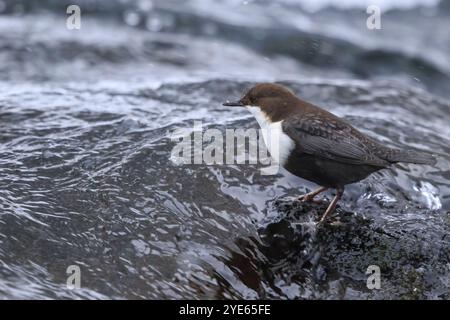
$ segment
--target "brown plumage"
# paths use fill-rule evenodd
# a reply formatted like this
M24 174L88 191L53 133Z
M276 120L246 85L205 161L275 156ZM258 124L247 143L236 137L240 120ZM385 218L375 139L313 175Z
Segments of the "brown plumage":
M248 91L242 99L237 102L225 103L226 106L255 106L260 108L263 116L271 123L282 121L282 131L294 141L295 145L283 166L293 174L316 183L322 187L317 190L299 197L303 201L311 201L318 194L330 188L336 189L337 193L319 222L323 222L329 214L333 212L343 193L345 185L362 180L370 174L397 162L403 162L432 165L436 163L435 158L430 154L407 150L394 149L382 145L376 141L360 132L342 119L319 107L298 98L288 89L280 85L268 83L263 83L255 86Z

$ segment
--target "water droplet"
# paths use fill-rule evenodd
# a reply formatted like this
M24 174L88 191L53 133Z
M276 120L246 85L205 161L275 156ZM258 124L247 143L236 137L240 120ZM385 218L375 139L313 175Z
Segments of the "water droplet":
M140 17L139 14L133 11L126 11L124 15L124 19L126 23L127 24L131 26L136 26L138 25L140 21Z
M146 28L151 31L153 32L157 32L161 30L162 28L162 24L159 18L157 17L151 16L147 18L146 23Z

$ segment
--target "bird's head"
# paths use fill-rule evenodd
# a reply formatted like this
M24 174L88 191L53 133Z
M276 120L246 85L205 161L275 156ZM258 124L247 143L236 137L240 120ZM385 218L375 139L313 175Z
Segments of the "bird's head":
M294 93L285 87L284 86L272 83L262 83L256 85L249 90L247 92L240 100L233 102L227 102L223 104L224 106L237 107L258 107L267 116L275 120L274 118L283 118L283 115L289 113L295 104L293 101L297 99Z

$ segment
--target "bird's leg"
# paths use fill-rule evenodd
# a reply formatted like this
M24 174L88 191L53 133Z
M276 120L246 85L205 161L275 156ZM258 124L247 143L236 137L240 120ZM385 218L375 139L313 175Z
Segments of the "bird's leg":
M337 188L336 191L337 191L336 195L333 199L323 215L318 223L318 225L322 224L329 215L335 210L337 203L342 196L344 189L342 188Z
M308 201L316 202L320 202L320 201L314 200L314 197L323 192L327 190L329 188L323 187L321 187L313 191L300 196L299 196L297 200L304 202L310 202Z

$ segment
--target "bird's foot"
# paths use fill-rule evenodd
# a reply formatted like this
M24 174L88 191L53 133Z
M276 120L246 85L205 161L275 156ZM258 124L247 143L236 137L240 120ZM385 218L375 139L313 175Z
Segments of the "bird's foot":
M322 226L327 217L328 216L324 214L321 218L316 224L317 228L318 227Z
M337 193L329 205L327 209L319 221L316 225L318 227L322 225L323 223L327 218L329 216L334 212L337 205L337 203L341 197L343 193L343 189L337 189Z
M309 194L310 193L302 195L297 198L297 201L304 202L312 202L317 204L321 204L323 201L319 199L314 199L315 197L315 195Z
M327 188L325 187L320 187L318 189L300 196L297 199L298 201L305 202L321 203L321 200L315 200L314 198L319 194L327 190Z

